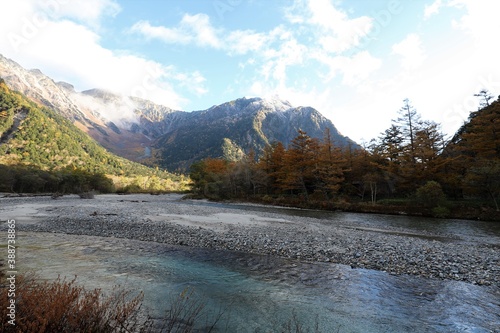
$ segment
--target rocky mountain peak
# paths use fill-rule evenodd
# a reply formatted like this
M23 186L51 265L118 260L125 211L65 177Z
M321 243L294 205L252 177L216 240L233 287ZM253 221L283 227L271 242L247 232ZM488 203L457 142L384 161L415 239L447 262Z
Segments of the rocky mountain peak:
M293 107L289 101L281 99L277 96L273 96L273 97L261 99L261 102L264 107L274 111L281 112L287 111L293 108Z
M56 83L59 87L66 90L70 92L75 92L75 88L72 84L65 82L61 81Z
M36 76L40 76L39 77L45 76L42 72L41 70L37 69L30 69L29 72L34 75Z
M104 102L116 102L122 99L124 97L116 93L103 89L93 88L95 89L91 89L80 92L84 95L89 96L100 99Z

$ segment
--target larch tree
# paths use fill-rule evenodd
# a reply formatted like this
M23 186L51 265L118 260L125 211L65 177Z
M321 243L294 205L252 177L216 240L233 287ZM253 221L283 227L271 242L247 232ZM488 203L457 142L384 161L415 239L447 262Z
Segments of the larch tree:
M431 121L424 121L417 131L415 132L414 147L415 168L414 173L414 180L417 186L422 186L428 181L436 179L436 175L443 163L447 162L442 158L440 158L442 152L444 148L444 137L441 132L439 124Z
M341 148L337 146L335 146L332 140L330 130L326 128L323 139L319 147L316 166L315 164L316 172L316 189L320 190L325 193L326 197L334 197L341 187L341 185L344 180L344 175L343 175L345 168L346 160L343 156Z
M308 136L306 132L299 130L298 136L292 140L290 146L285 155L285 176L282 185L283 190L298 191L305 195L306 200L308 200L308 190L314 182L314 171L317 160L319 144L317 139L314 139Z
M406 149L405 155L410 157L411 161L415 164L415 137L417 132L421 126L421 120L420 116L417 111L410 103L409 98L402 101L404 103L403 107L399 110L397 119L393 121L394 125L399 128L402 135L404 141L403 143Z
M281 142L277 142L272 144L265 147L263 152L256 166L258 170L262 171L262 173L266 175L266 183L265 185L267 193L274 193L279 188L283 181L285 176L284 169L285 158L286 150L284 146Z

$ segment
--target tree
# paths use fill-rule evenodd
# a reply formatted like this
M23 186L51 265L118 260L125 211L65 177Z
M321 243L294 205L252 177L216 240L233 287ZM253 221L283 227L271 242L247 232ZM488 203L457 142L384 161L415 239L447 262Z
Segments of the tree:
M424 121L420 127L415 133L414 145L414 149L415 168L413 173L415 184L421 185L430 180L435 179L436 174L445 162L447 161L440 157L444 147L444 138L440 130L440 126L436 123L431 121Z
M453 179L451 185L456 191L460 190L461 195L466 194L476 196L490 197L498 207L498 197L497 182L498 166L500 163L500 100L489 103L489 99L487 96L484 101L485 107L475 112L471 112L468 122L462 126L445 150L445 154L449 157L450 161L446 167L450 173L456 175Z
M320 144L315 169L316 167L316 188L324 192L327 198L336 195L339 190L344 179L344 170L345 160L342 155L342 150L334 145L331 138L330 130L326 128L323 139Z
M491 105L471 114L469 118L469 123L463 133L461 141L462 152L469 157L478 158L484 158L488 159L495 158L500 158L500 101L495 101Z
M406 147L405 155L409 157L414 164L415 162L415 139L416 133L419 129L421 125L421 119L415 108L411 105L409 99L403 99L404 106L398 111L399 117L393 121L395 125L399 128L403 138L403 147Z
M430 208L444 205L446 202L446 197L443 191L441 186L438 182L434 181L428 181L426 184L418 188L416 192L416 196L417 200L425 206Z
M490 100L494 98L489 92L487 89L481 89L478 94L474 94L475 97L479 97L480 99L480 104L479 109L482 109L490 105Z
M403 107L399 111L399 117L392 124L390 128L385 131L379 139L379 143L375 145L373 152L382 158L380 166L386 173L386 179L388 180L389 188L400 194L405 194L410 195L415 191L417 187L423 185L427 181L436 180L438 171L442 168L446 160L440 159L440 155L444 147L444 138L440 131L440 127L437 123L430 121L423 121L417 111L410 103L408 99L405 99Z
M286 152L285 148L281 142L277 142L272 144L265 147L261 157L258 162L256 168L261 171L266 175L266 180L265 185L267 193L271 193L276 192L283 180L285 176L284 168L285 164L285 156Z
M370 191L370 199L373 206L376 202L379 189L380 175L374 172L370 172L372 173L368 173L363 176L363 188L364 190L367 185L369 187Z
M396 185L400 179L401 169L405 163L404 148L403 144L404 142L403 134L400 128L394 124L392 124L389 129L385 130L378 139L378 142L374 142L372 145L372 155L377 157L375 163L377 163L379 169L383 170L387 183L388 188L391 193L396 192Z
M257 164L254 150L252 149L248 154L243 156L238 162L233 163L232 167L228 171L228 176L232 194L239 197L252 194L253 195L257 194L259 188L265 188L267 179L266 175L257 166Z
M14 169L10 167L6 166L0 164L0 192L13 192L16 182L16 173Z
M286 172L282 184L283 190L298 191L305 195L307 201L308 199L308 193L314 181L314 167L317 162L317 158L319 150L318 140L308 136L306 132L299 130L298 136L293 139L288 150L285 155L285 168Z
M493 202L497 211L500 211L499 205L500 189L500 160L496 159L481 159L475 163L469 170L465 178L464 183L466 190L473 194L487 196L494 201Z
M402 163L401 159L403 156L403 145L404 141L403 134L400 127L399 127L394 124L392 124L390 128L385 131L379 139L380 143L376 149L379 154L385 158L393 164L398 165Z
M191 168L190 176L193 181L193 188L200 193L206 196L214 195L221 196L225 196L224 178L228 173L229 162L222 159L208 158L193 164Z

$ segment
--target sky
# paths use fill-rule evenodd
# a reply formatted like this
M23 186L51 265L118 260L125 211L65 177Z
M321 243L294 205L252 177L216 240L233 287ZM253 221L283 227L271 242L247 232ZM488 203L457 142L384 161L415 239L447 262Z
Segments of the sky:
M37 68L55 80L72 83L77 91L99 88L148 99L175 109L189 111L200 110L242 97L278 98L287 100L295 106L312 106L332 121L341 133L360 143L367 142L388 128L407 97L423 118L440 123L445 134L452 135L478 106L478 98L473 95L486 88L496 99L500 93L500 49L497 44L500 27L500 1L488 0L158 0L10 0L0 2L0 53L28 69Z

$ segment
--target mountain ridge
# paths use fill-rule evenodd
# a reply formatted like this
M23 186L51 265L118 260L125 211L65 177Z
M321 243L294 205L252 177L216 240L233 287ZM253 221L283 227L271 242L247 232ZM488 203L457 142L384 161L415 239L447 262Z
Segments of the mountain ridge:
M27 70L15 62L0 55L0 74L11 88L21 92L37 102L54 109L96 140L104 147L114 153L128 159L161 166L173 171L187 171L191 162L208 157L224 157L223 146L231 142L235 149L247 153L252 149L257 153L261 152L264 146L279 140L286 146L296 136L299 129L305 131L312 137L321 138L328 127L337 145L360 148L355 142L344 136L336 129L332 122L315 109L305 106L294 107L288 102L275 97L268 99L257 97L243 97L202 110L188 112L174 109L140 98L121 95L107 90L95 88L77 92L72 84L65 82L56 82L37 69ZM196 138L203 141L192 142ZM214 146L206 146L207 141Z
M1 171L7 173L0 176L0 189L10 191L16 188L21 191L29 189L36 191L55 191L71 189L71 191L91 185L86 184L82 177L92 179L105 179L106 191L110 191L113 184L119 188L142 177L141 184L149 182L151 190L157 190L162 189L152 182L163 185L163 190L184 186L182 177L151 168L114 155L105 149L89 136L81 131L68 119L49 108L41 106L22 94L11 90L6 84L4 80L0 78L0 163ZM20 188L16 181L24 184ZM17 174L16 179L10 176ZM93 188L103 191L104 188Z

